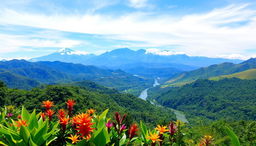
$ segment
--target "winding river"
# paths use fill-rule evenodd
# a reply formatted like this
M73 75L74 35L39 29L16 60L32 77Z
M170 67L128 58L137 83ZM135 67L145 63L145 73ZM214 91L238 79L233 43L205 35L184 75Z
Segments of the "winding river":
M188 121L184 113L180 111L173 109L171 109L174 113L176 116L177 120L179 120L183 122L188 123ZM139 96L139 98L144 99L142 100L146 100L148 96L148 90L151 88L147 88L143 90ZM158 82L159 78L155 78L154 82L153 87L159 86L161 84ZM153 104L156 104L152 102L150 102Z

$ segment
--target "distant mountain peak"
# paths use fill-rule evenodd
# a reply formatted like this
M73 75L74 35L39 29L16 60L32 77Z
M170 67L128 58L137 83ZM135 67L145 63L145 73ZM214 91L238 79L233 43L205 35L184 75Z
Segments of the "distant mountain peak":
M62 55L72 55L75 51L69 48L63 48L59 50L58 49L58 53L60 53Z
M58 51L56 52L62 55L88 55L88 53L83 51L76 51L69 48L63 48Z
M241 63L242 64L247 64L250 63L248 64L253 63L255 64L256 62L256 58L251 58Z

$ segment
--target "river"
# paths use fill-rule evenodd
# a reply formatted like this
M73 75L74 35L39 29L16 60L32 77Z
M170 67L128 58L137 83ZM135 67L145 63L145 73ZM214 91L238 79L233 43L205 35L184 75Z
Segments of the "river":
M185 115L182 111L174 110L176 109L171 109L174 113L176 115L176 119L186 123L188 123L188 121ZM151 88L147 88L143 90L139 96L139 98L144 99L142 100L146 100L148 96L148 90ZM153 87L159 86L161 84L157 81L161 78L155 78L154 82ZM156 103L152 102L150 103L154 104Z

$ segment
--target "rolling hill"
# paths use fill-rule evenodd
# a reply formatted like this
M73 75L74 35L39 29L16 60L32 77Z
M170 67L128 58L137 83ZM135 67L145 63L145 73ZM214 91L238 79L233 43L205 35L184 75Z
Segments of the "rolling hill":
M251 69L241 72L236 73L228 75L224 75L215 77L209 78L211 80L220 80L226 78L234 78L245 79L249 80L256 79L256 69Z
M256 59L254 58L252 58L239 64L227 63L217 64L206 67L201 68L191 71L181 73L171 78L163 85L164 87L173 86L181 86L186 84L191 83L199 79L207 79L213 77L232 74L244 71L249 69L253 69L256 68Z

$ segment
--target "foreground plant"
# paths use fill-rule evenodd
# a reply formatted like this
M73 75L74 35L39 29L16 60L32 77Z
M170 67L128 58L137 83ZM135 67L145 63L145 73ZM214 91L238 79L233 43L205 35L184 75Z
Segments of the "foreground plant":
M196 134L190 131L186 123L179 121L171 121L169 125L158 125L154 128L148 128L141 120L139 124L135 123L130 125L126 123L126 114L122 115L120 113L116 112L113 119L107 118L108 109L99 115L98 116L95 109L88 109L86 112L73 115L75 102L74 100L70 99L65 103L67 104L66 109L55 109L56 113L53 111L54 103L50 101L44 101L42 106L44 110L38 114L34 111L30 114L23 106L19 118L13 115L18 115L19 113L7 108L3 109L0 115L0 145L21 146L29 145L33 146L56 145L98 146L124 146L141 145L150 146L160 145L158 146L167 145L192 145L209 146L219 144L212 135L204 135L200 133L196 133L197 138L192 136ZM233 145L239 146L240 144L238 139L232 130L227 127L225 130L227 134L225 138L229 137ZM9 113L15 113L12 115Z
M16 121L12 120L12 123L7 123L7 122L3 120L0 125L0 141L2 145L15 146L19 145L22 146L29 145L34 146L39 145L48 145L57 138L56 134L57 134L59 130L58 127L58 122L52 122L50 125L48 121L43 121L42 117L40 117L39 113L37 116L35 110L31 113L30 113L23 107L22 106L21 114L21 118Z

